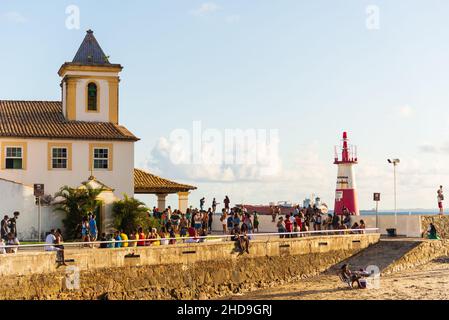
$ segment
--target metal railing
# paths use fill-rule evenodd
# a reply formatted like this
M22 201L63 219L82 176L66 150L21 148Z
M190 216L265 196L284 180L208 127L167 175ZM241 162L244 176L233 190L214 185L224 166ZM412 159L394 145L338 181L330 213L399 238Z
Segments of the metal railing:
M200 243L225 241L232 240L236 236L231 234L225 235L212 235L192 237L161 238L151 239L122 240L118 241L114 240L106 241L80 242L66 242L59 244L65 248L69 247L90 248L98 248L101 244L112 245L112 247L107 247L104 249L120 248L124 248L123 244L128 244L128 248L143 247L151 247L153 242L160 242L160 245L193 244ZM380 228L367 228L365 229L354 229L332 230L309 231L301 232L267 233L248 233L247 235L250 240L256 240L256 238L266 237L270 238L274 237L288 239L296 239L305 237L318 236L364 235L378 232ZM0 249L12 249L16 250L27 249L42 248L47 251L57 251L58 244L52 244L43 243L39 244L11 245L0 246ZM169 244L170 241L175 241L175 244ZM140 243L144 243L144 245L137 245ZM118 244L122 244L118 247L116 245Z

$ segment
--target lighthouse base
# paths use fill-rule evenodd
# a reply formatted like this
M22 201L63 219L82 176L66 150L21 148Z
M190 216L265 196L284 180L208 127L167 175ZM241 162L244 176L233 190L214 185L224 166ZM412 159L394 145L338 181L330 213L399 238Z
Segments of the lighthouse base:
M337 189L336 192L336 199L335 203L334 212L338 215L343 215L343 208L347 208L351 215L359 216L360 215L358 207L356 190L352 189Z

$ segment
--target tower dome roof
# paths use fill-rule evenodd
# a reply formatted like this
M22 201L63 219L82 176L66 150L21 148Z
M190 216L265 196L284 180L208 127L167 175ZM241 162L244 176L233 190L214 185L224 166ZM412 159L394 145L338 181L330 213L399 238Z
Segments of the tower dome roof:
M92 65L90 64L99 65L111 65L108 58L100 46L98 42L93 34L93 31L89 29L72 62L72 63L83 64Z

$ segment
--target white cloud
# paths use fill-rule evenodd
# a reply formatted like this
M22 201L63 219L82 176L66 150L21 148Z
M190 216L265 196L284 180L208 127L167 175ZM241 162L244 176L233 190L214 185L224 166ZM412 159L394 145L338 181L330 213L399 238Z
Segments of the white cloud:
M4 20L5 21L14 23L19 24L26 23L27 21L26 17L21 14L21 13L14 11L9 11L11 12L7 12L0 15L0 20Z
M177 148L176 144L162 137L152 151L151 156L146 162L147 169L160 175L198 186L198 191L192 193L192 199L195 204L203 195L210 201L214 196L218 199L227 194L231 197L231 201L258 204L267 204L271 201L286 200L299 203L305 198L314 194L319 196L333 209L337 172L337 168L329 157L320 156L321 145L316 142L301 146L300 150L287 158L292 160L284 164L279 157L275 162L275 174L267 177L258 165L189 164L174 164L170 156L171 152ZM449 168L446 164L447 160L442 150L445 144L443 143L438 149L440 156L428 156L433 160L418 159L414 156L406 157L401 157L401 163L397 168L397 180L398 208L431 208L436 206L436 189L442 183L445 187L449 174ZM371 209L375 205L372 198L374 192L381 192L381 197L380 210L392 210L394 205L393 188L393 168L382 159L370 159L364 156L355 167L360 209ZM203 155L208 155L210 150L206 146L203 150ZM179 159L184 159L185 155L179 152ZM426 146L431 152L433 147Z
M224 162L211 161L216 155L216 146L211 143L203 142L201 148L201 153L198 158L202 161L199 163L195 163L189 153L180 143L161 137L151 152L150 157L146 160L146 165L149 170L158 174L171 176L170 178L207 182L266 181L278 178L281 171L281 160L278 154L272 157L268 161L253 163L233 163L229 164ZM258 145L246 145L242 153L256 157ZM223 159L233 158L234 154L225 154Z
M190 11L191 14L198 16L204 16L218 11L221 10L221 7L215 3L213 2L207 2L202 4L197 8Z
M420 152L430 154L435 154L448 155L449 153L449 141L444 141L438 145L429 143L421 145L418 147Z

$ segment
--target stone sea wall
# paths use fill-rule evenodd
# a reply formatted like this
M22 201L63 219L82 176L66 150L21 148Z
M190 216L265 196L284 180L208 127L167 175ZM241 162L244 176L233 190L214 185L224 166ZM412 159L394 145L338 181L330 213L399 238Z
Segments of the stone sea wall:
M438 235L443 239L449 239L449 216L445 215L443 216L437 215L434 215L430 216L421 216L422 231L425 232L427 231L430 224L430 222L434 224L438 232Z
M0 274L7 275L8 281L0 282L0 298L5 299L117 299L122 300L133 299L207 299L223 297L233 293L245 292L291 281L296 281L319 274L334 265L379 241L379 234L353 235L327 237L310 237L294 239L281 239L266 241L255 241L251 243L250 254L239 255L234 249L234 244L230 242L209 244L168 246L151 248L96 249L77 252L67 252L67 258L76 260L73 265L80 269L80 289L73 290L66 287L66 271L64 267L52 269L47 266L41 269L37 266L34 270L21 268L21 274L1 268L2 257L0 257ZM15 256L6 256L9 267L25 262L26 252ZM53 258L47 253L42 253L47 260Z
M400 271L414 268L428 263L438 258L445 257L449 256L449 240L444 239L442 240L429 240L421 242L420 244L402 256L402 257L395 261L384 270L381 274L389 274Z

